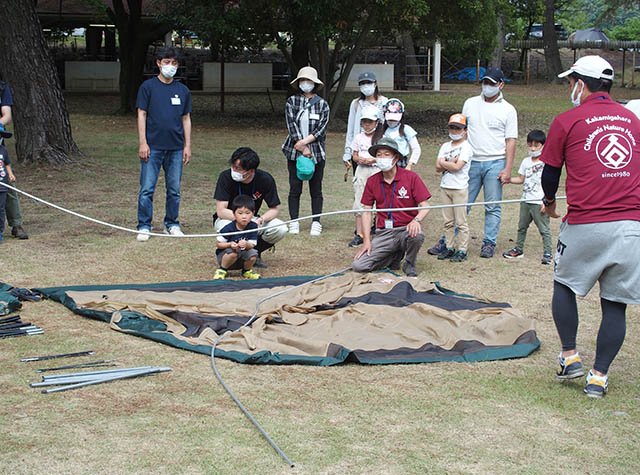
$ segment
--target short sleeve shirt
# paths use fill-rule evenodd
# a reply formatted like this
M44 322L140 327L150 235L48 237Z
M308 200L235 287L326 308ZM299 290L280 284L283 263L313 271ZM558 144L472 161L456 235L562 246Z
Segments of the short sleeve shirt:
M550 127L541 158L544 163L557 168L566 167L566 190L568 209L565 219L570 224L577 224L626 220L640 220L640 119L631 111L613 101L607 93L599 92L591 95L578 107L569 110L555 118Z
M409 143L413 138L417 136L417 132L410 126L405 124L403 129L404 135L400 134L400 126L393 128L387 128L384 134L385 137L391 138L395 140L398 146L400 153L405 157L409 157L411 150Z
M180 150L184 148L184 133L182 117L191 113L191 93L185 85L175 80L168 84L155 77L144 82L138 91L136 107L147 112L146 125L146 137L149 148L157 150Z
M218 201L227 201L230 205L234 198L240 194L249 195L254 199L255 205L255 214L258 214L264 200L268 207L272 208L280 205L280 202L275 181L273 177L267 172L257 168L253 181L247 184L234 181L231 177L231 170L227 169L219 175L214 194L214 199Z
M222 243L227 242L238 242L241 240L245 240L254 245L257 245L258 235L258 227L255 222L251 221L243 231L249 231L253 230L253 232L227 236L217 236L217 241ZM236 225L236 221L234 220L223 227L220 231L221 234L240 231ZM219 254L225 250L222 249L217 249L215 254Z
M541 184L541 180L544 164L541 160L533 161L531 157L526 157L522 162L519 168L518 173L524 177L522 199L526 200L527 203L540 203L544 195Z
M454 172L446 170L443 173L440 186L447 189L463 189L468 188L470 163L472 156L472 149L467 140L453 147L452 141L444 143L439 150L438 157L450 162L458 156L458 161L464 161L465 165L458 171Z
M9 184L9 179L8 174L6 168L7 165L11 165L11 161L7 150L4 145L0 145L0 182ZM5 193L9 190L5 187L0 185L0 193Z
M0 107L3 106L12 106L13 102L11 92L8 84L4 83L4 89L1 95L0 96ZM2 86L0 86L1 90Z
M367 180L361 202L364 206L371 206L375 204L378 209L415 207L420 203L429 199L431 195L425 184L415 172L396 166L396 174L391 184L384 181L383 173L376 173ZM408 225L418 213L417 209L412 211L401 211L391 212L391 218L388 212L377 212L377 229L385 228L385 220L392 219L394 228Z
M358 152L359 157L362 158L371 159L372 157L367 150L371 147L372 137L368 136L364 133L360 133L356 135L352 143L351 148L353 152Z
M472 148L474 161L488 161L506 158L506 139L518 137L518 130L517 113L514 107L503 98L502 93L494 102L487 102L482 95L469 98L465 101L462 112L467 117L468 131L468 140Z

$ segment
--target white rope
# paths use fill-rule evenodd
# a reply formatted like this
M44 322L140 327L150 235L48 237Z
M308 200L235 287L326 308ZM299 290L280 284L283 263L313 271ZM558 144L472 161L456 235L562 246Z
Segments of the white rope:
M286 221L281 224L264 226L259 228L260 232L286 225L290 223L326 216L345 214L368 212L379 212L416 211L427 209L438 209L454 207L486 206L491 205L526 202L531 200L521 199L512 199L508 200L488 201L481 202L454 204L448 204L419 207L395 208L386 208L366 210L362 209L357 210L355 209L339 210L310 215ZM135 234L139 234L140 230L120 226L90 217L49 202L5 183L0 182L0 185L24 195L36 201L61 211L91 222L115 229ZM222 236L230 236L256 231L252 230L250 231L241 231L225 233L190 234L181 236L159 233L148 232L148 236L152 236L170 238L208 238ZM566 196L555 197L558 200L566 199Z

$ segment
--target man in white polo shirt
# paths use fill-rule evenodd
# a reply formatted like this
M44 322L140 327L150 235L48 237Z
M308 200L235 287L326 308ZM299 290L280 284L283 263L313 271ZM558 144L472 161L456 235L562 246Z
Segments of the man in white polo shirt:
M469 202L474 202L482 186L484 189L484 201L498 201L502 199L502 185L509 182L514 159L518 130L516 109L503 98L504 76L499 68L488 68L482 79L482 93L465 101L462 112L468 119L468 140L473 150L473 154L469 174ZM501 205L485 205L485 213L484 236L480 257L487 258L493 257L501 219Z

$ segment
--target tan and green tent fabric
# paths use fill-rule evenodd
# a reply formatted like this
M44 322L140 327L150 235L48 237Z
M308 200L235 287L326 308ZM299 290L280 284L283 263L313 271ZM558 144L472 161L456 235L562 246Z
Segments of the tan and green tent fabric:
M331 365L349 361L371 364L424 362L449 360L458 361L477 361L527 356L541 344L536 336L534 322L506 303L491 302L457 294L432 283L385 273L359 274L350 272L297 288L315 277L291 277L245 281L216 281L114 286L84 286L37 289L45 295L61 302L77 313L108 322L112 329L151 339L198 352L210 353L213 342L223 333L230 332L217 346L215 355L247 363ZM256 310L256 303L287 288L291 290L260 304L255 322L243 327Z

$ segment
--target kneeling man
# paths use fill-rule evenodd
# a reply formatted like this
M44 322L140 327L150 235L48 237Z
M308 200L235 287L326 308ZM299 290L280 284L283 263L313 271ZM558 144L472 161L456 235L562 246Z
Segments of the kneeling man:
M375 238L371 240L370 232L372 216L371 212L364 212L362 217L363 223L363 246L356 255L352 267L355 272L367 272L391 266L406 255L402 268L407 276L416 277L416 258L425 238L420 224L428 214L428 209L408 211L378 211ZM376 165L381 171L367 180L361 202L365 210L371 210L374 205L379 209L422 207L428 206L427 201L431 195L423 181L416 173L397 166L402 156L394 139L384 137L369 149L369 153L376 158Z
M286 235L287 229L281 220L277 218L280 210L280 202L275 181L272 175L258 168L260 160L256 152L247 147L240 147L232 155L230 161L231 168L224 171L219 175L214 194L216 202L216 212L214 216L214 228L217 233L235 218L229 205L237 195L249 195L255 201L255 214L253 221L257 223L259 229L256 249L259 256L254 267L267 267L260 258L263 251L272 247ZM268 209L263 215L259 214L263 201L267 203Z

